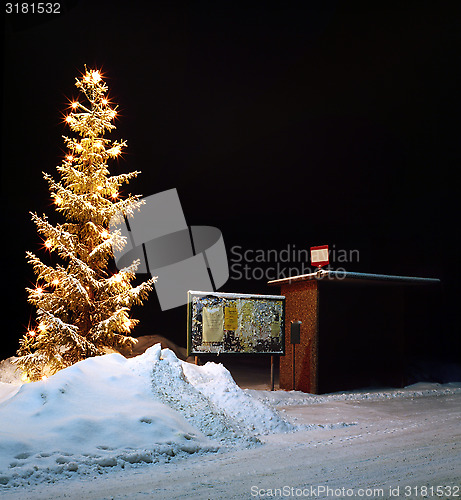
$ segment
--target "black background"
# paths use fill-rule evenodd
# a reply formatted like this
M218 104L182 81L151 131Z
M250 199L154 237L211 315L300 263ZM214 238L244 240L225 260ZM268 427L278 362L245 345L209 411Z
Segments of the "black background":
M42 170L54 175L64 153L63 134L71 134L61 121L71 98L78 95L74 83L86 65L102 69L120 113L112 138L125 138L129 144L123 159L113 164L113 174L139 169L143 173L123 191L146 196L176 187L189 225L211 225L221 229L228 252L237 245L245 249L307 248L319 243L360 252L360 261L343 266L352 271L441 278L442 282L437 308L438 329L423 335L444 346L442 356L454 361L459 350L459 228L457 203L459 196L460 30L458 2L201 2L61 1L61 14L6 15L3 72L2 148L3 250L3 335L0 358L12 355L34 312L27 303L24 288L34 282L34 275L25 260L26 249L43 256L42 243L28 212L54 214ZM135 313L142 320L134 335L161 334L184 346L186 334L185 307L162 313L154 291L146 306ZM237 280L233 276L220 291L278 293L262 279Z

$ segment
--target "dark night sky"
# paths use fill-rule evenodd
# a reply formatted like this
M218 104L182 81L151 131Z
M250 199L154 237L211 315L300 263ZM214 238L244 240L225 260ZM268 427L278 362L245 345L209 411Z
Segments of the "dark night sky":
M129 191L146 195L177 187L188 224L220 227L228 250L237 244L247 249L305 248L326 242L337 249L359 249L361 259L346 268L353 271L436 277L443 279L440 335L453 339L458 333L459 224L458 217L459 180L454 179L460 164L459 136L460 30L458 2L246 2L132 2L75 0L62 2L61 15L7 15L3 73L2 173L4 276L6 295L1 358L13 354L31 314L24 289L34 277L24 258L26 248L37 252L41 242L30 219L29 211L52 214L49 194L41 172L55 173L63 152L62 134L68 133L61 121L69 98L77 95L74 81L85 65L103 67L112 97L122 110L113 137L127 139L128 151L112 172L142 170L142 174ZM139 315L143 320L135 334L156 333L185 340L185 308L161 313L155 293ZM221 290L272 293L263 280L230 280Z

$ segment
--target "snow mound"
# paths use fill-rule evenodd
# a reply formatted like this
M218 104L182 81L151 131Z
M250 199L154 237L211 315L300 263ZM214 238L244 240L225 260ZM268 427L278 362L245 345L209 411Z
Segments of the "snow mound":
M257 435L275 432L287 432L295 429L293 425L283 420L275 410L242 391L235 383L227 370L221 365L210 363L200 367L180 361L173 352L157 344L138 357L127 359L117 353L87 359L59 372L47 380L23 385L4 392L4 399L0 403L0 486L17 486L55 480L77 474L91 474L112 468L134 467L138 464L169 460L174 456L184 456L188 454L214 452L226 446L238 444L248 446L258 442Z
M18 358L14 357L11 357L4 360L0 361L0 383L5 383L17 385L21 385L23 383L20 379L20 374L14 362Z
M448 396L457 394L461 394L461 382L451 382L443 384L432 382L420 382L400 389L395 389L391 388L385 389L345 391L321 395L310 394L298 391L280 391L274 392L249 389L245 389L245 393L266 404L274 408L287 406L300 405L314 405L339 401L381 401L405 398L431 397Z

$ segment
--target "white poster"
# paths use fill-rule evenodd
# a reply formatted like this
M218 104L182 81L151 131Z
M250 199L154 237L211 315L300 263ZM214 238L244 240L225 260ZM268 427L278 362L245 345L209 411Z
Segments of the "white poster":
M215 307L213 308L203 308L203 329L202 334L203 342L223 342L224 336L224 316L222 307Z

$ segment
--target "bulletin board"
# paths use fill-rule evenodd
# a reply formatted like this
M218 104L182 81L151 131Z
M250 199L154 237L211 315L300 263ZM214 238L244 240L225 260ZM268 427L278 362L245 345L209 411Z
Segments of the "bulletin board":
M258 354L256 353L285 355L284 327L285 313L285 296L237 294L212 292L188 291L188 321L187 344L188 355L219 354Z

